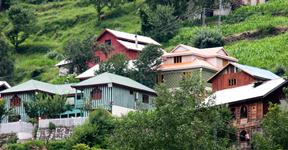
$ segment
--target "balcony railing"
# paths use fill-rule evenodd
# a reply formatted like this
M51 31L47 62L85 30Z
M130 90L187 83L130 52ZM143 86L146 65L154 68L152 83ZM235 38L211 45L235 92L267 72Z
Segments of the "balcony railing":
M71 127L80 125L84 124L85 120L86 122L87 117L77 117L73 118L67 118L51 119L47 119L39 120L39 128L48 128L49 126L49 122L50 122L54 124L58 127Z
M19 120L19 122L3 123L0 124L0 134L18 133L22 132L31 133L32 133L33 129L33 127L31 123L24 122L20 122Z

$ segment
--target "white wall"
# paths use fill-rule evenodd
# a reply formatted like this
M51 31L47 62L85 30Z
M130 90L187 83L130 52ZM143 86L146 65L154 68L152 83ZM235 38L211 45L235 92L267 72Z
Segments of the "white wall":
M118 117L122 117L120 116L126 115L130 112L133 111L137 111L133 109L132 109L119 106L115 105L112 105L112 115Z
M76 117L74 118L69 118L49 119L45 119L39 120L39 128L48 128L49 126L49 122L50 122L54 123L58 128L58 126L71 127L76 126L84 124L85 120L86 122L87 117Z

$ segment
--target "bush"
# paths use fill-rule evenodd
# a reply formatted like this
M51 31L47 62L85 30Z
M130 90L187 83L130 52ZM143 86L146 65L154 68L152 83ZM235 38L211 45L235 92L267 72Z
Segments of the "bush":
M78 144L74 146L73 145L73 150L89 150L90 148L88 145L84 144Z
M23 144L9 144L7 148L10 150L25 150L38 149L42 149L44 147L44 143L41 141L29 141Z
M60 141L50 141L47 146L47 149L50 150L68 150L68 148L66 146L66 141L64 140Z
M219 47L224 45L224 39L221 33L218 32L214 30L203 28L205 29L198 30L196 33L196 37L194 38L192 38L192 45L198 48L204 48Z
M62 60L63 57L64 56L56 51L49 51L46 55L47 58L51 59Z

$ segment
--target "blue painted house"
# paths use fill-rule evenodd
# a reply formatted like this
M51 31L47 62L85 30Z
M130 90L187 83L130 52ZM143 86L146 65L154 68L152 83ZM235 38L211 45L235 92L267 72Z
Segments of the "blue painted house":
M147 109L152 108L153 104L153 99L156 95L156 92L152 89L133 80L126 77L121 76L109 73L103 73L101 74L83 81L77 84L72 85L73 88L77 89L77 93L81 93L81 99L76 100L75 104L76 108L84 107L85 104L90 103L93 109L101 107L109 110L112 114L119 115L119 113L124 113L131 110L143 109Z
M2 97L6 102L6 107L9 108L13 107L15 111L16 114L18 114L17 120L15 120L11 121L11 122L19 120L24 121L28 121L28 116L26 115L23 103L26 101L30 101L35 99L35 96L39 93L44 93L52 95L62 95L67 97L67 102L65 102L71 104L69 105L74 105L74 99L76 94L76 90L71 87L71 84L55 85L39 81L34 80L30 80L28 81L8 89L1 92L0 93ZM61 115L61 116L65 117L80 116L81 111L76 109L72 109L72 111L67 112ZM4 124L5 122L9 122L9 118L7 117L3 120Z

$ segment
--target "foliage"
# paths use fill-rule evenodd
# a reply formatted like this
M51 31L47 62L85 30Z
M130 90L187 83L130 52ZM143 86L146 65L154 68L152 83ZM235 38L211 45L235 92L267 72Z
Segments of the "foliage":
M148 10L148 9L140 11L141 13L140 15L142 23L141 30L143 34L151 37L160 42L165 42L172 38L178 31L180 27L180 22L182 22L173 15L174 9L174 8L170 6L166 6L158 5L155 10L155 11Z
M161 50L159 46L152 45L148 45L150 46L147 46L143 49L138 58L134 63L135 69L134 68L131 72L131 78L143 84L152 88L154 86L156 77L156 71L157 67L161 62L161 56L163 55L163 51Z
M84 144L78 144L73 146L73 150L89 150L90 148L88 145Z
M99 51L102 52L106 57L110 56L108 55L112 53L111 52L113 49L113 47L109 45L104 43L105 44L99 44L96 40L93 44L93 48L95 51Z
M9 55L9 51L10 49L5 41L1 38L0 39L0 59L1 57L0 62L0 80L7 80L11 79L13 74L14 68L14 63L11 59Z
M128 66L128 61L126 60L126 56L123 54L116 54L112 56L108 59L108 61L101 63L99 67L99 70L96 71L95 74L100 74L106 72L112 73L124 76L127 76Z
M192 39L192 45L198 48L206 48L219 47L224 45L224 40L223 36L219 32L211 30L205 29L205 28L198 31L197 31L195 39Z
M27 150L36 149L40 149L44 148L44 143L41 141L30 141L26 142L22 144L19 143L15 144L9 144L8 146L8 150Z
M71 146L75 145L79 143L85 144L91 147L95 146L101 148L106 148L107 146L107 139L113 131L114 127L114 120L110 113L107 110L103 109L97 109L94 111L89 113L89 121L85 124L81 126L75 128L72 135L68 140L67 144Z
M247 6L241 7L228 16L226 22L229 23L237 23L243 21L250 16L255 15L259 15L259 16L263 15L282 16L287 16L288 10L288 2L285 0L271 0L273 1L269 1L267 4L263 5L251 6Z
M76 73L81 73L87 70L87 64L88 62L93 60L94 58L94 52L92 44L94 42L92 42L94 38L89 37L82 41L78 39L74 39L70 40L65 44L64 48L66 60L72 62L68 65L70 65L70 70L73 71L71 72L76 71Z
M49 121L48 130L48 136L46 138L46 146L48 144L50 137L53 131L55 131L56 127L56 125L54 123L50 122Z
M66 141L65 140L57 141L59 140L55 141L51 141L46 145L48 150L67 150L66 145Z
M58 76L51 81L52 84L62 84L75 83L79 82L79 78L78 80L75 75L69 75L65 76Z
M0 124L4 118L5 117L9 116L11 114L13 110L13 108L11 108L7 109L5 104L6 104L5 100L4 100L0 98Z
M9 8L13 2L13 0L0 0L0 11L5 10Z
M287 132L288 124L288 117L287 119L288 111L286 110L281 110L280 106L276 104L270 104L269 112L266 115L262 122L262 125L263 133L261 134L258 133L253 139L252 144L254 149L259 150L281 149L287 149L288 147L288 142L287 144L288 136L288 130Z
M12 26L12 27L7 33L7 35L10 41L14 46L16 50L19 50L19 44L23 43L28 37L34 27L35 21L36 21L34 13L30 10L18 5L14 5L9 9L8 14L9 21L11 22Z
M137 112L133 112L119 119L113 135L110 142L112 149L173 149L229 149L233 141L230 140L235 133L234 128L230 125L231 117L230 111L225 107L208 107L202 103L203 99L206 97L205 84L196 76L190 79L188 78L181 83L181 87L172 92L162 85L156 89L158 97L156 97L155 102L156 109L152 111Z

